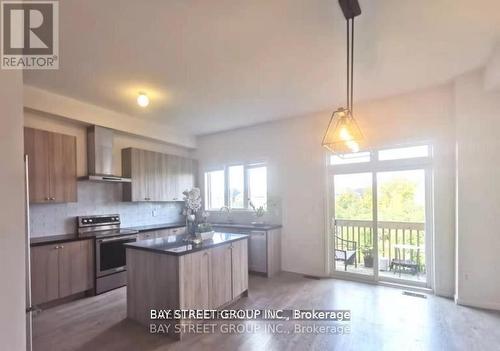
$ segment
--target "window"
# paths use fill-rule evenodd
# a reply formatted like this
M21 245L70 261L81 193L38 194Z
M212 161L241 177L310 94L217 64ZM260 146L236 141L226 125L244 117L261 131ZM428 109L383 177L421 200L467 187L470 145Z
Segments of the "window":
M219 209L224 206L225 202L225 181L224 170L214 170L216 171L205 172L205 209L210 210Z
M237 208L242 209L245 207L244 194L244 165L234 166L228 167L229 185L229 207L236 209Z
M266 207L267 203L267 168L264 166L254 167L248 168L248 198L256 208L262 206Z
M421 145L419 146L406 147L387 149L378 151L378 156L379 160L393 160L414 158L423 157L429 157L429 145Z
M227 206L232 209L240 210L251 209L249 205L249 199L255 207L266 206L267 202L267 167L262 164L241 164L237 165L231 165L218 170L205 172L205 210L220 210L221 207Z
M342 165L347 164L360 163L369 162L371 158L370 152L359 152L357 153L352 153L340 155L331 155L330 158L330 164L333 165Z

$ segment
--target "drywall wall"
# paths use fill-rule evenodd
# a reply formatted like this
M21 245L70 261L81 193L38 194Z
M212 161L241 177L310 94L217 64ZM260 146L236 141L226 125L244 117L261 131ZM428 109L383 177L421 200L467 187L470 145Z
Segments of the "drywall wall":
M326 259L325 255L326 177L326 153L320 144L330 116L330 110L322 113L199 137L197 141L198 147L196 152L200 166L200 180L204 169L229 163L266 161L268 165L268 195L280 200L282 209L281 217L283 226L282 247L282 264L284 270L313 275L325 275ZM425 141L433 143L435 155L434 181L437 189L434 194L435 212L434 220L436 252L436 273L435 290L440 295L453 296L454 290L454 185L453 178L454 174L453 119L452 111L453 99L451 86L442 86L437 88L356 105L356 116L369 144L364 147L379 147Z
M164 142L168 142L177 145L190 148L196 147L195 138L158 122L119 113L88 103L34 87L25 85L24 88L24 106L33 110L42 111L58 116L68 118L88 124L95 124L128 133L136 134L144 136Z
M79 121L61 117L44 112L25 108L24 111L24 125L28 127L51 131L65 134L75 136L77 141L77 176L83 176L87 175L87 154L86 150L87 146L86 131L88 124ZM115 131L113 150L113 169L115 175L121 175L121 151L123 148L132 147L171 154L182 156L190 156L190 150L186 148L131 134Z
M500 92L493 90L486 91L483 87L483 72L475 71L456 79L455 89L457 156L457 276L456 299L458 303L492 309L500 309L500 279L498 279L498 271L500 244L500 188L499 184L500 174L500 140L499 136L500 126Z
M0 341L2 350L26 350L26 317L25 310L26 306L25 293L25 233L24 184L22 96L22 71L0 70L0 158L2 162L2 170L0 174L0 192L4 200L0 206L0 221L1 225L0 238L0 278L2 282L0 305Z

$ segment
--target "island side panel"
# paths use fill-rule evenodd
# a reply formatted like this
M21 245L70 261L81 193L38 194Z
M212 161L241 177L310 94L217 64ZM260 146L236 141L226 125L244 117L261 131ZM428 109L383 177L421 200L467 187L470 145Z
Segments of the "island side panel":
M127 248L126 252L127 268L127 317L138 322L143 325L148 326L154 322L150 320L150 309L179 309L179 257L142 250ZM167 321L158 321L158 323L170 324L174 323Z
M233 243L232 244L232 294L234 299L244 293L248 296L248 238L243 240L239 240Z

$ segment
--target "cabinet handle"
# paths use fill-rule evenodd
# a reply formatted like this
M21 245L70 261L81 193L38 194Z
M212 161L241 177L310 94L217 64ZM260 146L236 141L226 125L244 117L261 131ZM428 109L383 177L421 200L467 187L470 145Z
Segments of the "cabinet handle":
M65 247L62 245L58 248L63 249Z
M59 246L55 246L54 249L59 249Z
M45 197L45 201L49 201L51 199L49 197Z
M55 197L51 197L50 200L53 201L55 200Z

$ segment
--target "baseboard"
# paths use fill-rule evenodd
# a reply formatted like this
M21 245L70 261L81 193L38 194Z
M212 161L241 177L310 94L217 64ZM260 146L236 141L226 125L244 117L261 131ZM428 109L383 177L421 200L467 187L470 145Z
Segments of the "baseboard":
M473 301L465 299L462 299L458 297L455 297L455 302L459 305L478 308L490 310L493 310L500 311L500 303L492 302L483 302Z

